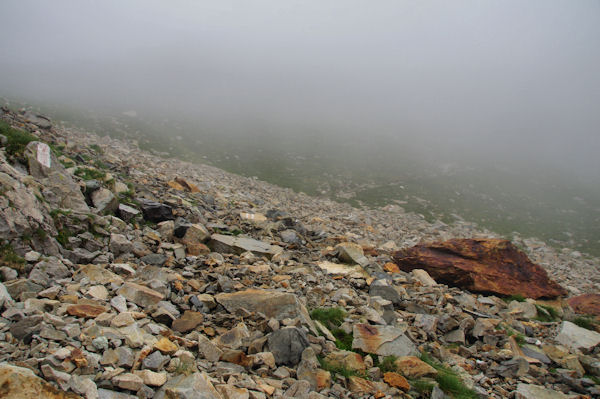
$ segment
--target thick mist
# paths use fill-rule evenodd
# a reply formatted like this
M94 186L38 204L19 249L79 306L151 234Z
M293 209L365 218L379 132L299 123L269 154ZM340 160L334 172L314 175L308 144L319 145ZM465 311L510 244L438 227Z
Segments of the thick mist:
M42 103L53 103L115 113L134 110L141 119L177 121L190 132L209 132L231 138L265 134L274 141L287 136L316 136L364 147L365 156L375 157L384 146L386 151L414 149L430 160L459 160L516 165L520 168L550 167L570 176L597 182L600 169L600 5L599 1L377 1L241 1L57 0L53 1L2 0L0 12L4 17L0 32L0 95Z

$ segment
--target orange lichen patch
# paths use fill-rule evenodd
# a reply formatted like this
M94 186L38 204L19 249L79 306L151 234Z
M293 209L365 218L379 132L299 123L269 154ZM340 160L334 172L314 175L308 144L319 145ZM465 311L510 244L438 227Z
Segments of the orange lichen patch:
M406 378L399 374L394 372L386 372L384 375L384 381L389 385L396 388L400 389L406 393L410 389L410 385L406 379Z
M393 273L399 273L400 271L399 267L395 263L389 262L388 262L384 264L384 267L383 267L386 272Z

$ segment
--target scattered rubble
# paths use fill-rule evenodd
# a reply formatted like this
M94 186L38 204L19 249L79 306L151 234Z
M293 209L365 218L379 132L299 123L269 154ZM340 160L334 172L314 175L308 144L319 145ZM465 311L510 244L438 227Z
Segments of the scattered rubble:
M95 136L2 109L1 119L33 137L20 154L0 150L0 397L18 398L157 399L176 398L393 398L479 397L484 398L578 398L600 396L600 334L595 319L574 313L596 314L598 260L555 250L532 238L515 242L526 251L462 221L454 225L432 224L396 206L373 209L358 209L223 172L215 168L162 158L138 149L134 143Z

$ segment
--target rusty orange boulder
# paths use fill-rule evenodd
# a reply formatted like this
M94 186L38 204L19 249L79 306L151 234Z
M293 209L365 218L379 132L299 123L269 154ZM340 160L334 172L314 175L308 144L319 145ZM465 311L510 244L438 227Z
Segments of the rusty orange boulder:
M507 240L497 239L453 239L448 241L425 244L420 244L405 250L397 251L394 255L394 262L404 271L410 271L414 269L425 269L436 282L480 293L502 295L521 295L531 298L553 298L566 295L566 291L557 283L551 280L544 269L540 266L531 262L527 256Z
M580 314L593 315L600 320L600 294L585 294L574 297L568 299L567 302L573 309L576 313Z

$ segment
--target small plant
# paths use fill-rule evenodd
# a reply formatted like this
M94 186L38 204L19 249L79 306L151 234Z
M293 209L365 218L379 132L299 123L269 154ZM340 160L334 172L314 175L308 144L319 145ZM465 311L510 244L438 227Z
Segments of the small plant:
M352 351L353 335L346 333L343 329L336 328L331 331L336 338L335 344L337 348L343 350Z
M418 393L429 395L435 386L431 381L423 379L418 379L414 380L409 381L411 388L415 389Z
M325 326L330 329L338 327L343 323L346 313L342 308L317 308L312 311L310 315L312 319L316 320L320 322Z
M37 228L35 232L35 234L38 239L43 241L46 240L47 236L46 230L45 232L42 228Z
M397 370L397 366L396 368L395 362L397 359L397 357L392 355L391 356L387 356L383 359L379 365L379 369L380 369L382 373L391 372L396 372Z
M106 176L105 172L94 169L88 168L77 168L75 171L75 175L80 177L84 180L102 180Z
M553 322L559 319L559 317L558 313L555 308L551 307L552 306L540 305L535 305L538 313L536 317L533 319L543 322Z
M72 232L66 229L60 229L58 232L57 236L55 238L64 248L69 249L70 249L70 247L69 238L73 236Z
M504 298L502 299L507 303L509 303L513 301L521 302L525 302L526 298L523 295L519 294L514 294Z
M574 319L573 323L580 327L590 330L595 331L598 324L596 320L591 316L581 316Z
M479 395L473 390L465 386L457 373L448 367L443 365L435 360L424 351L421 355L421 359L436 369L438 373L436 377L436 381L441 389L446 393L450 394L454 399L474 399L479 398Z
M7 143L5 147L7 154L16 158L24 162L23 156L25 148L29 142L37 140L38 138L25 131L13 128L9 126L6 122L0 121L0 134L4 135L7 139Z
M96 144L92 144L88 147L91 149L96 153L98 154L102 154L104 153L100 146Z
M368 375L364 371L362 372L356 370L352 370L345 367L331 364L321 357L317 357L318 360L322 369L328 371L333 374L338 374L346 378L353 376L357 376L366 379L370 379Z
M0 246L0 263L16 270L22 270L26 262L23 258L16 254L12 245L8 244L3 244L5 245Z

